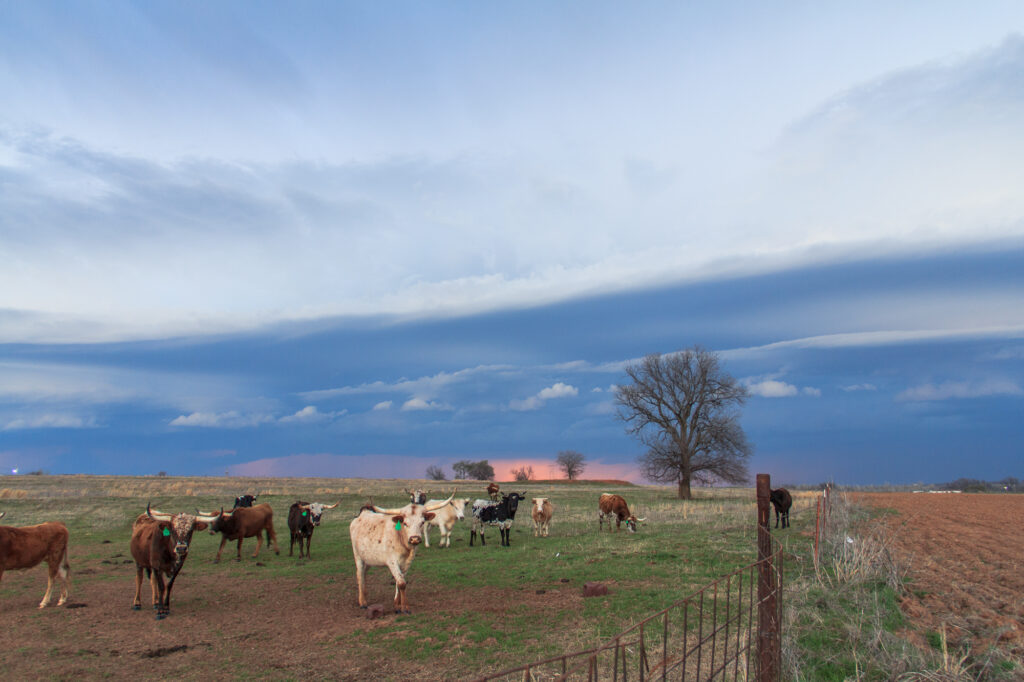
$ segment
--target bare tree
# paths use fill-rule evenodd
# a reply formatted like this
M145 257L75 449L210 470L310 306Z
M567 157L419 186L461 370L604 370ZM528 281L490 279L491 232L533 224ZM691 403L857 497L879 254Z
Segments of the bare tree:
M653 354L625 369L632 383L616 387L616 399L620 409L619 416L627 425L627 431L638 438L649 450L638 459L647 478L661 483L676 482L680 499L691 499L691 481L741 483L750 478L745 464L752 451L739 421L738 409L748 397L748 391L720 367L717 354L697 346L669 355Z
M556 462L559 467L565 474L567 479L572 480L578 478L585 468L585 457L582 453L572 450L559 451Z
M441 481L446 480L446 475L442 467L438 465L429 465L426 470L426 475L430 480Z
M534 478L534 471L532 466L525 465L517 469L513 468L511 471L514 477L515 481L520 482L528 481Z

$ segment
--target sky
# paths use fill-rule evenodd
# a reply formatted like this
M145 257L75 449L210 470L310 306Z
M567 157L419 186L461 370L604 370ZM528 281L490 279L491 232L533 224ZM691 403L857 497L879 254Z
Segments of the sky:
M1018 3L710 3L345 3L182 2L26 3L0 0L0 472L423 477L427 466L488 458L502 480L518 465L553 478L556 453L570 448L587 456L586 477L640 481L640 444L626 433L613 397L629 362L698 345L720 354L723 367L751 390L740 420L754 449L749 468L789 483L883 484L1024 476L1024 8Z

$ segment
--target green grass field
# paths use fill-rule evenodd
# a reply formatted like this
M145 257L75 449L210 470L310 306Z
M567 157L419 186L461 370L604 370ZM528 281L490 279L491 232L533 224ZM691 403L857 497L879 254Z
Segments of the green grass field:
M7 512L3 524L25 525L61 519L71 531L72 599L89 607L66 612L88 621L62 624L59 614L34 610L45 586L45 568L6 573L0 587L0 607L7 617L51 635L75 634L74 647L49 649L35 638L0 640L4 662L18 672L18 661L33 661L22 670L28 677L49 669L31 655L44 654L56 672L73 663L86 675L118 677L132 668L78 652L118 651L114 657L133 661L173 647L191 647L191 664L177 673L204 679L255 676L279 679L343 679L372 675L396 679L417 673L429 679L460 679L597 645L637 621L755 559L756 506L752 489L696 489L696 500L679 501L671 488L593 482L505 484L501 488L550 498L555 507L550 538L534 538L528 507L521 507L508 549L500 546L497 530L489 531L487 546L469 546L469 521L457 523L451 549L438 548L439 533L434 528L431 548L421 546L409 573L410 616L390 614L394 588L386 568L368 569L368 598L388 607L386 618L369 621L357 607L348 523L370 496L380 506L401 506L409 501L402 488L421 487L447 494L457 483L388 480L42 476L0 477L0 509ZM155 508L170 512L230 507L236 493L256 492L274 508L281 557L264 548L258 562L252 558L254 539L244 541L242 563L234 563L234 543L227 544L221 564L211 563L220 539L198 533L173 597L170 618L155 625L151 615L128 611L136 573L127 548L132 522L150 500ZM287 508L297 499L342 504L328 513L314 535L311 561L288 556ZM597 497L607 491L622 493L634 513L647 519L637 533L597 531ZM793 530L778 535L792 558L808 554L807 516L813 529L813 513L793 516ZM288 634L308 617L317 619L317 634L304 655L281 654L294 645ZM118 630L140 625L153 635L134 652ZM259 640L270 656L266 661L234 651L236 641ZM611 588L608 596L583 599L582 584L600 580ZM460 481L459 496L485 497L485 483ZM175 630L186 624L212 624L204 638L188 639L193 631ZM808 506L812 493L796 499L794 510ZM165 664L186 654L161 655ZM142 602L150 600L146 584Z

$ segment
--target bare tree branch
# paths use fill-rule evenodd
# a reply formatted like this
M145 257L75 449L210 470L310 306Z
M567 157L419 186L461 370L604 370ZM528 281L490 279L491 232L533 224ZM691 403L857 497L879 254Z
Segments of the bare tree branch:
M649 449L638 459L646 477L657 482L677 482L680 497L690 498L690 481L740 483L748 479L746 462L752 451L739 422L738 408L748 397L747 389L721 368L716 354L698 346L681 352L666 355L652 354L625 370L632 383L616 387L616 399L620 409L619 416L626 425L626 430Z

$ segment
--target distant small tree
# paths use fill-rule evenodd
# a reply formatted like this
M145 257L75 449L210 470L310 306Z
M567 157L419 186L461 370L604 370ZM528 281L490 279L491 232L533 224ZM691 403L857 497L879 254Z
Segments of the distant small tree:
M480 480L493 480L495 476L494 470L487 460L483 460L478 462L473 463L469 471L469 478Z
M167 472L165 471L159 471L157 475L159 477L165 477L167 476Z
M525 466L525 465L517 469L513 467L512 471L515 481L520 482L524 482L533 479L534 473L532 466Z
M462 479L468 479L468 472L472 465L472 463L466 460L461 460L452 464L453 474L453 478L457 480Z
M576 480L585 468L585 457L582 453L572 450L565 450L558 453L556 460L558 466L569 480Z
M436 481L442 481L446 480L446 475L442 467L438 465L429 465L426 470L426 475L428 479Z
M452 464L455 479L493 480L494 476L494 470L487 460L483 460L476 462L466 460L462 460Z

